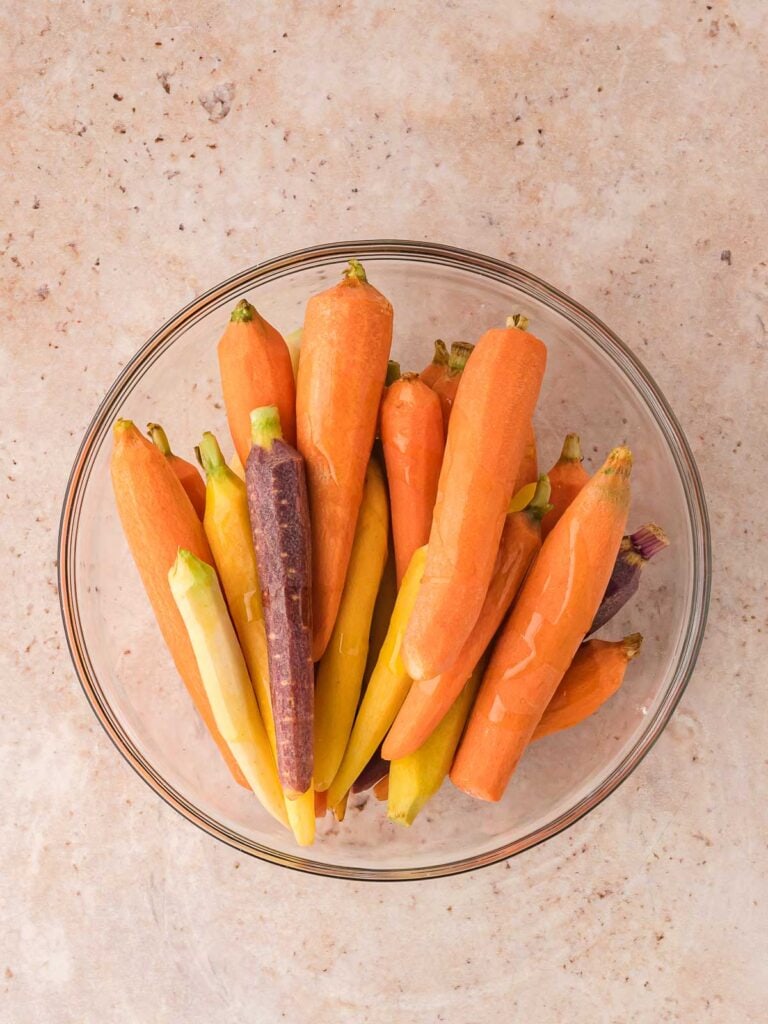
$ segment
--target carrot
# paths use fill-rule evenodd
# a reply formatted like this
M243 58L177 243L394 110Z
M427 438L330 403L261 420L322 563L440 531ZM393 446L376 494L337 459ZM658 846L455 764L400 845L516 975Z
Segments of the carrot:
M513 489L513 493L517 493L522 487L536 482L539 476L538 469L537 444L535 431L532 423L530 422L523 457Z
M411 684L401 658L402 639L424 569L426 551L423 547L415 552L398 594L386 638L359 708L341 764L329 790L328 799L330 806L335 806L358 778L386 734L400 707Z
M406 826L411 825L426 803L438 792L447 776L481 680L484 659L481 659L448 712L435 730L419 748L407 756L393 760L389 768L388 818Z
M581 645L532 735L532 741L578 724L597 711L621 686L628 664L639 652L643 638L638 632L618 641L589 640Z
M551 498L552 510L542 519L542 536L544 540L570 504L590 479L589 475L582 465L583 458L578 434L571 433L566 436L560 456L549 472L550 481L552 489Z
M388 800L389 786L389 775L387 774L372 787L374 795L378 801L383 802Z
M182 485L190 500L200 520L204 517L206 489L202 477L194 465L186 460L174 454L171 450L166 433L159 424L150 423L146 426L148 434L153 443L165 456Z
M440 402L436 394L415 374L406 374L387 389L382 403L381 422L381 437L386 465L392 511L392 524L398 585L401 580L415 550L428 542L444 448L443 425Z
M246 665L229 614L215 569L181 547L168 574L169 587L185 624L217 726L254 792L267 811L284 826L288 824L283 793L279 783L274 756L256 701Z
M261 316L247 300L243 299L235 307L217 348L222 390L231 435L241 462L245 465L251 446L250 412L256 408L275 404L279 411L283 435L290 446L296 445L295 414L295 385L290 351L281 334Z
M252 446L246 465L246 484L253 539L262 594L262 604L267 633L270 692L275 729L278 768L281 782L289 800L305 793L312 784L313 740L314 675L310 647L311 630L310 567L310 531L303 461L299 453L282 439L277 406L269 406L251 411Z
M547 538L495 647L450 776L455 785L471 795L490 801L499 800L535 729L593 619L609 579L624 530L629 503L632 456L627 447L614 448L605 463L566 510L553 532Z
M403 660L412 679L430 679L451 667L478 619L491 579L507 510L524 453L527 432L542 380L546 361L545 345L524 329L527 320L511 317L506 328L489 330L479 341L463 373L451 419L430 535L426 570L403 646Z
M346 813L349 793L347 793L332 810L333 816L338 823L342 823L346 815Z
M414 682L384 743L382 753L387 760L401 759L415 752L428 740L452 707L501 624L533 560L541 546L540 520L548 508L549 484L545 476L540 478L534 496L525 510L509 513L506 519L490 585L478 620L451 668L434 678Z
M374 669L387 634L397 595L397 585L393 547L390 539L388 546L388 555L377 595L372 618L366 664L363 677L362 692L364 693Z
M316 818L324 818L328 810L327 803L327 792L315 790L314 793L314 812Z
M421 380L430 387L433 387L436 381L447 371L449 356L445 343L441 339L437 339L434 344L434 352L432 360L424 370L420 374Z
M474 348L472 344L461 342L457 342L452 344L446 372L437 378L431 386L439 398L441 407L444 431L447 435L449 421L463 370Z
M317 669L315 696L315 726L314 783L317 790L324 791L329 787L337 771L346 747L358 705L367 657L372 617L387 556L389 515L386 487L381 469L376 459L371 459L367 472L363 498L358 519L347 576L337 618L328 647Z
M213 560L203 527L177 476L159 449L145 439L131 421L119 419L115 424L113 433L114 445L109 465L116 504L124 533L164 639L179 673L199 713L237 782L249 789L247 782L216 725L185 626L170 589L167 574L174 562L179 548L188 549L210 565Z
M313 569L313 658L318 661L325 651L337 614L347 570L362 495L365 473L372 447L392 336L393 311L390 302L368 283L361 263L352 259L339 284L309 299L306 311L297 388L297 425L298 447L306 462L312 525Z

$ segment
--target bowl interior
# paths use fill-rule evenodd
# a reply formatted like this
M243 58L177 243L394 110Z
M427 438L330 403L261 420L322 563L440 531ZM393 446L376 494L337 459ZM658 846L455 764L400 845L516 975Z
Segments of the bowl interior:
M527 847L570 821L617 785L660 730L688 676L702 619L702 533L694 470L677 429L642 378L642 371L589 315L525 274L489 261L460 259L446 250L419 253L385 248L364 251L369 279L392 300L396 312L393 354L405 369L421 369L430 359L434 338L474 340L516 310L528 314L532 330L548 344L549 362L536 422L542 470L554 463L566 431L580 432L589 470L597 469L610 447L626 441L636 454L630 528L655 519L668 531L672 546L647 567L639 595L600 634L614 639L635 630L645 635L644 650L628 672L624 687L600 712L581 726L538 742L529 749L502 803L490 805L468 799L447 783L410 830L388 823L384 806L367 794L355 799L342 826L325 818L315 847L303 854L247 792L234 785L188 700L160 638L117 520L109 478L110 427L116 416L163 423L175 451L189 458L204 429L214 430L227 453L231 450L218 383L216 344L233 303L245 295L284 333L300 325L307 296L337 281L346 254L343 249L307 256L269 272L259 268L221 287L166 326L126 370L94 420L75 471L65 511L62 540L63 598L71 646L90 701L130 760L158 791L201 826L250 852L321 872L386 877L440 873L489 861Z

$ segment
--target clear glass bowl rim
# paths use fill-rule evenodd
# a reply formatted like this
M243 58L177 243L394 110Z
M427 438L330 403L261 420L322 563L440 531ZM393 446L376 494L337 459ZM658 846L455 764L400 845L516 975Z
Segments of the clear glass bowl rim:
M528 850L571 826L609 796L637 767L665 728L692 674L704 634L710 596L711 552L709 517L699 472L681 425L649 372L619 337L587 309L540 278L512 264L482 254L442 244L408 240L384 239L330 243L295 251L247 268L195 298L160 327L127 363L105 395L85 433L72 467L64 497L58 540L58 587L64 630L73 665L88 702L113 743L135 771L166 803L207 833L245 854L289 868L328 877L375 881L413 880L444 877L494 864ZM76 546L79 515L94 457L125 396L146 370L174 341L178 333L211 310L249 288L303 270L342 262L352 257L429 263L466 271L513 286L567 318L609 356L639 392L667 442L683 486L693 538L693 590L691 610L678 661L661 702L635 744L613 771L583 799L542 827L506 845L478 855L416 868L374 868L328 864L303 856L281 852L255 842L214 820L161 777L125 733L101 688L89 656L81 626L76 597Z

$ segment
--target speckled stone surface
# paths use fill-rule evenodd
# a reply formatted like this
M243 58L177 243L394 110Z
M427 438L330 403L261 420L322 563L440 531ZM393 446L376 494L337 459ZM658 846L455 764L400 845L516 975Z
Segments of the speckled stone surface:
M0 647L3 799L0 1020L26 1022L377 1024L587 1021L603 1024L765 1021L768 815L767 805L765 452L768 448L768 157L768 34L763 0L437 2L63 4L6 2L0 5L3 331L0 335L4 626ZM581 299L635 348L672 401L687 431L710 497L716 565L710 625L696 674L674 719L651 755L618 793L567 833L511 862L457 879L389 886L325 882L250 861L201 834L166 807L121 761L86 704L68 661L58 614L54 558L59 505L76 446L104 390L149 332L193 295L236 270L282 251L336 238L382 236L441 240L512 259Z

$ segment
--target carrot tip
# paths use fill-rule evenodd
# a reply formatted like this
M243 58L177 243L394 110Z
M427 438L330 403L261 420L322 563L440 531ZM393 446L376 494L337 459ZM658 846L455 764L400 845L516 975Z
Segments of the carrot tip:
M629 661L639 653L644 639L640 633L635 633L625 637L622 642L624 653Z
M169 442L166 434L161 425L154 423L147 423L147 432L150 439L153 443L164 455L168 456L172 454Z
M211 475L222 468L226 465L222 452L215 436L207 430L203 435L200 445L195 448L197 459L207 476Z
M551 491L551 487L549 478L546 474L542 474L538 479L534 493L525 510L532 519L540 521L553 507L549 502Z
M251 322L254 318L256 314L255 307L249 303L246 299L242 299L237 303L232 312L230 317L230 321L244 323Z
M395 360L389 360L388 362L386 374L385 384L387 387L402 377L401 366L399 362Z
M267 450L271 450L274 441L282 438L282 432L278 408L274 405L257 408L251 411L250 416L252 442L254 446L258 446Z
M452 377L461 372L462 372L474 348L473 344L465 342L457 342L452 344L448 364L449 372Z
M356 259L350 259L347 267L343 272L343 277L350 283L367 283L367 275L360 261Z
M506 318L506 328L516 328L524 331L528 329L530 319L523 314L517 313Z
M606 475L618 474L625 476L630 476L633 463L633 458L631 450L625 446L620 446L611 450L601 471Z
M449 354L446 346L442 339L436 339L434 346L434 352L432 361L435 365L442 366L447 366L449 361Z
M583 462L583 457L580 442L580 436L576 433L570 433L566 435L559 460L561 462Z

